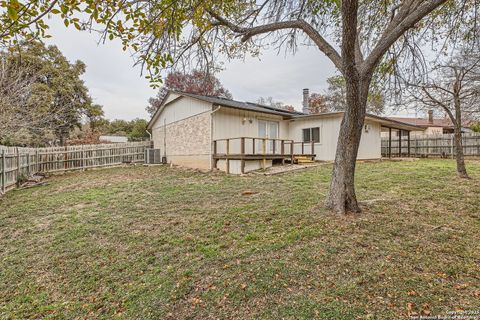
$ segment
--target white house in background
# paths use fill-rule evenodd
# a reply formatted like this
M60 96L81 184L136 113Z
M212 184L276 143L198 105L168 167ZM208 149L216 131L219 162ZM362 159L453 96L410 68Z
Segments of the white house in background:
M192 168L209 170L215 168L237 174L271 166L275 163L283 163L289 161L304 160L306 156L316 160L334 161L336 148L343 112L312 114L293 112L248 102L241 102L223 98L198 95L180 92L170 91L164 99L148 125L155 148L159 149L166 162ZM381 131L390 128L409 131L422 129L415 126L378 116L367 115L362 133L358 159L381 159ZM308 110L308 89L304 89L304 110Z
M454 134L454 126L451 120L447 115L441 118L435 118L433 110L429 110L427 113L428 117L426 118L419 118L397 117L389 117L389 119L399 121L420 127L421 130L412 131L413 136L422 135L433 135ZM468 127L472 124L469 120L464 120L462 126L462 132L467 133L474 132ZM398 136L399 132L397 131L395 135Z
M124 136L116 135L101 135L99 138L99 140L103 142L116 143L123 143L128 142L128 137Z

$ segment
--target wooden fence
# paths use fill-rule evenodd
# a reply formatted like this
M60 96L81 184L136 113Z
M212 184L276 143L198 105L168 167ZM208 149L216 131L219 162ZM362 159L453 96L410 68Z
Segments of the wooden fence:
M102 144L96 145L85 145L61 147L41 148L32 148L10 147L0 146L0 191L4 193L23 179L34 173L45 173L60 172L83 169L113 166L124 163L143 162L145 158L145 149L151 147L151 142L132 142L130 143Z
M391 156L394 157L405 157L409 155L413 157L436 157L453 158L456 151L453 134L446 134L437 136L427 135L411 136L409 150L408 142L406 137L402 137L400 145L398 137L392 137ZM464 154L468 157L480 157L480 133L465 133L462 138ZM387 157L389 156L389 141L388 137L382 137L382 156Z

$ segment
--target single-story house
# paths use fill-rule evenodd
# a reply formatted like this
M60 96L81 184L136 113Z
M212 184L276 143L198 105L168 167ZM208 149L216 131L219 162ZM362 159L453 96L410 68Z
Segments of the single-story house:
M310 157L314 160L332 161L335 157L336 148L343 112L312 114L275 108L254 103L237 101L218 97L206 96L174 91L169 91L146 128L151 131L154 148L159 149L165 162L198 169L218 169L237 174L271 166L275 163L282 163ZM373 115L367 115L359 148L358 159L381 159L381 131L394 129L407 131L420 130L419 127ZM308 90L304 90L304 110L308 110Z
M420 127L420 130L415 130L410 133L415 136L422 135L431 135L454 134L454 126L450 118L446 116L439 118L434 117L434 113L432 109L427 112L427 118L423 118L395 117L389 117L389 119L406 123ZM473 131L468 127L471 123L468 121L463 121L462 132L467 133ZM396 131L395 136L399 136L399 131ZM385 133L384 136L388 136Z

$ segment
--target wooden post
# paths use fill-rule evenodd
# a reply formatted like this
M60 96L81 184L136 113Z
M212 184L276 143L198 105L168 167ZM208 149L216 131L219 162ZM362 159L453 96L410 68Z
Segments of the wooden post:
M40 167L38 155L38 150L36 150L35 153L35 160L36 170L34 171L39 172L40 172Z
M214 140L213 143L213 154L212 158L213 164L213 169L217 169L217 162L216 158L217 152L217 140Z
M68 155L67 146L65 146L64 149L64 170L66 171L68 168Z
M229 155L230 143L230 139L227 139L226 142L226 173L229 174L230 172L230 168Z
M2 166L2 170L1 181L2 193L4 194L6 190L6 160L5 158L6 154L5 150L2 150L2 160L1 158Z
M30 177L31 172L30 167L30 154L28 151L27 156L27 175Z
M392 128L389 127L389 134L388 151L388 155L390 159L392 156Z
M312 139L311 146L311 153L313 159L314 151L314 147L315 143Z
M291 165L295 164L294 163L294 143L292 139L290 142L290 151Z
M263 156L262 167L265 171L266 167L266 156L265 158L266 152L266 138L263 138L262 141L262 148Z
M245 139L243 136L241 139L241 153L242 157L241 162L241 173L244 174L245 172L245 158L244 160L245 154Z
M82 148L81 154L82 160L82 169L84 172L86 165L85 152L84 147L83 145Z
M403 130L399 129L399 139L398 144L399 148L398 146L399 152L399 157L402 157L402 131Z
M281 140L281 149L282 161L282 165L285 165L285 144L284 146L285 141L283 140Z
M408 145L408 157L412 156L411 155L410 146L410 131L407 131Z
M16 149L16 180L18 187L19 185L20 179L19 181L20 175L20 159L19 150L17 146Z
M276 150L276 140L274 139L272 140L273 146L273 153L275 156Z
M415 157L418 157L418 136L416 136L414 142L415 140Z
M452 138L450 142L451 142L451 158L454 159L454 135L452 135Z
M304 152L304 144L303 140L301 145L302 155L306 154Z
M252 143L252 154L255 155L255 151L256 143L255 144L256 141L255 140L257 139L253 138Z

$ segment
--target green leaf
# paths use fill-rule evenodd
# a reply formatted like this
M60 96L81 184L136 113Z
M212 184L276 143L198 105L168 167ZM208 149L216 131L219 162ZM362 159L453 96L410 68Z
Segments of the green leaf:
M18 13L16 9L12 6L10 6L12 5L8 6L7 11L8 16L11 20L16 21L18 17Z
M61 13L61 11L57 9L52 9L50 12L53 14L57 14Z

